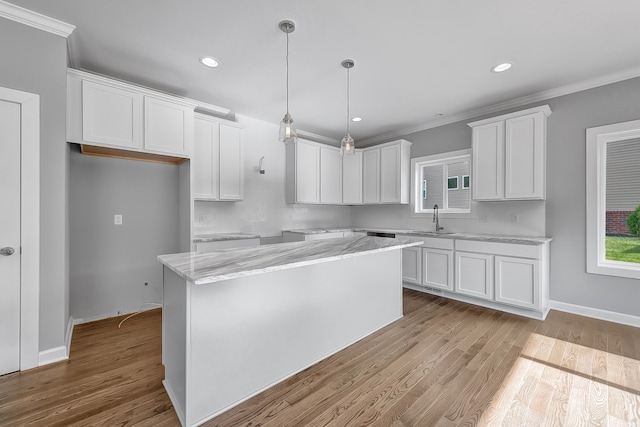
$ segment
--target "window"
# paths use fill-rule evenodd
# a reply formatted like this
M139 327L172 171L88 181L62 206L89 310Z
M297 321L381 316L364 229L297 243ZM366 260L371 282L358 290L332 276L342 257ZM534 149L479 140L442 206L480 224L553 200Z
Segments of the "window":
M640 236L633 233L639 231L634 227L627 227L627 219L640 206L640 166L640 120L588 129L586 142L587 154L587 237L587 272L592 273L634 278L640 278Z
M412 159L412 170L414 174L414 179L412 183L412 196L416 213L433 213L433 208L437 203L440 213L469 213L471 196L470 181L470 150L462 150L443 154Z

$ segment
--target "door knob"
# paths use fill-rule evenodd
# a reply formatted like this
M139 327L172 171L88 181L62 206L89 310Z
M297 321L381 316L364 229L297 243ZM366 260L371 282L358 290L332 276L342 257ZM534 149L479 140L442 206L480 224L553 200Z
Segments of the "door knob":
M0 255L6 256L10 256L11 255L15 252L14 248L10 247L5 247L0 249Z

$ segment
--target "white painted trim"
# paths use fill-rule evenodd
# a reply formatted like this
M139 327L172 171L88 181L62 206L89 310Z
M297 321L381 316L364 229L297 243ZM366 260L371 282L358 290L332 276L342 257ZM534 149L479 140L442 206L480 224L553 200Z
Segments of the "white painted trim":
M504 102L442 117L417 126L396 130L385 134L379 135L359 141L359 147L367 146L405 136L411 134L457 122L471 119L515 108L582 91L638 77L640 76L640 67L634 68L578 82L518 98Z
M0 16L7 19L33 27L66 38L75 30L75 26L41 14L4 1L0 0Z
M166 379L161 382L162 383L172 403L177 416L181 425L181 426L185 426L185 418L183 410L179 404L180 400L177 397L175 393Z
M621 313L589 307L551 300L550 305L551 309L584 316L606 321L627 325L635 327L640 327L640 317Z
M640 120L619 123L586 129L586 269L588 273L640 279L640 269L637 264L610 260L606 259L605 237L606 219L605 209L606 199L606 143L611 142L640 138Z
M70 315L67 325L67 330L65 336L66 355L69 356L72 339L73 329L74 331L75 322L74 318Z
M38 366L41 366L65 360L69 359L68 358L67 348L64 346L60 346L39 352L39 359Z
M545 117L549 117L552 112L548 105L543 105L541 106L535 107L528 109L514 112L502 115L468 123L468 126L473 127L482 126L486 124L494 123L497 121L505 121L514 118L516 118L540 112L544 114Z
M40 279L40 99L39 95L0 87L0 99L17 103L21 105L21 187L21 259L20 263L21 285L20 310L20 370L30 369L39 365L39 301Z

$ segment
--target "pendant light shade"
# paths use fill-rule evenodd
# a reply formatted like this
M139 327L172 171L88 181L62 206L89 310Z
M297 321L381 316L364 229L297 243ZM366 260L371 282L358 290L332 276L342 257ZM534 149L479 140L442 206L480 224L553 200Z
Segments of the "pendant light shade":
M353 59L346 59L341 63L343 67L347 69L347 105L346 128L346 132L345 136L341 139L341 150L340 148L341 155L351 155L355 154L355 143L349 132L350 110L350 79L349 70L355 66Z
M285 143L296 142L298 138L297 135L297 131L295 127L294 122L289 112L289 34L295 30L295 24L289 20L284 20L279 23L279 28L285 33L287 38L286 49L286 113L280 124L279 140Z

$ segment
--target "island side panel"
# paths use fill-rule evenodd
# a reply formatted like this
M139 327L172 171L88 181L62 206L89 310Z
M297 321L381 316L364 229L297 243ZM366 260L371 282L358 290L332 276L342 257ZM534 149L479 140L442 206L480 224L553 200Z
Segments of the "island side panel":
M399 249L273 272L191 287L190 306L190 361L187 396L187 425L197 425L323 359L396 320L402 316L401 250Z
M169 268L164 267L163 306L162 320L163 326L162 331L162 362L165 368L165 377L163 384L171 400L182 425L185 425L186 376L187 322L187 300L188 288L186 282Z

